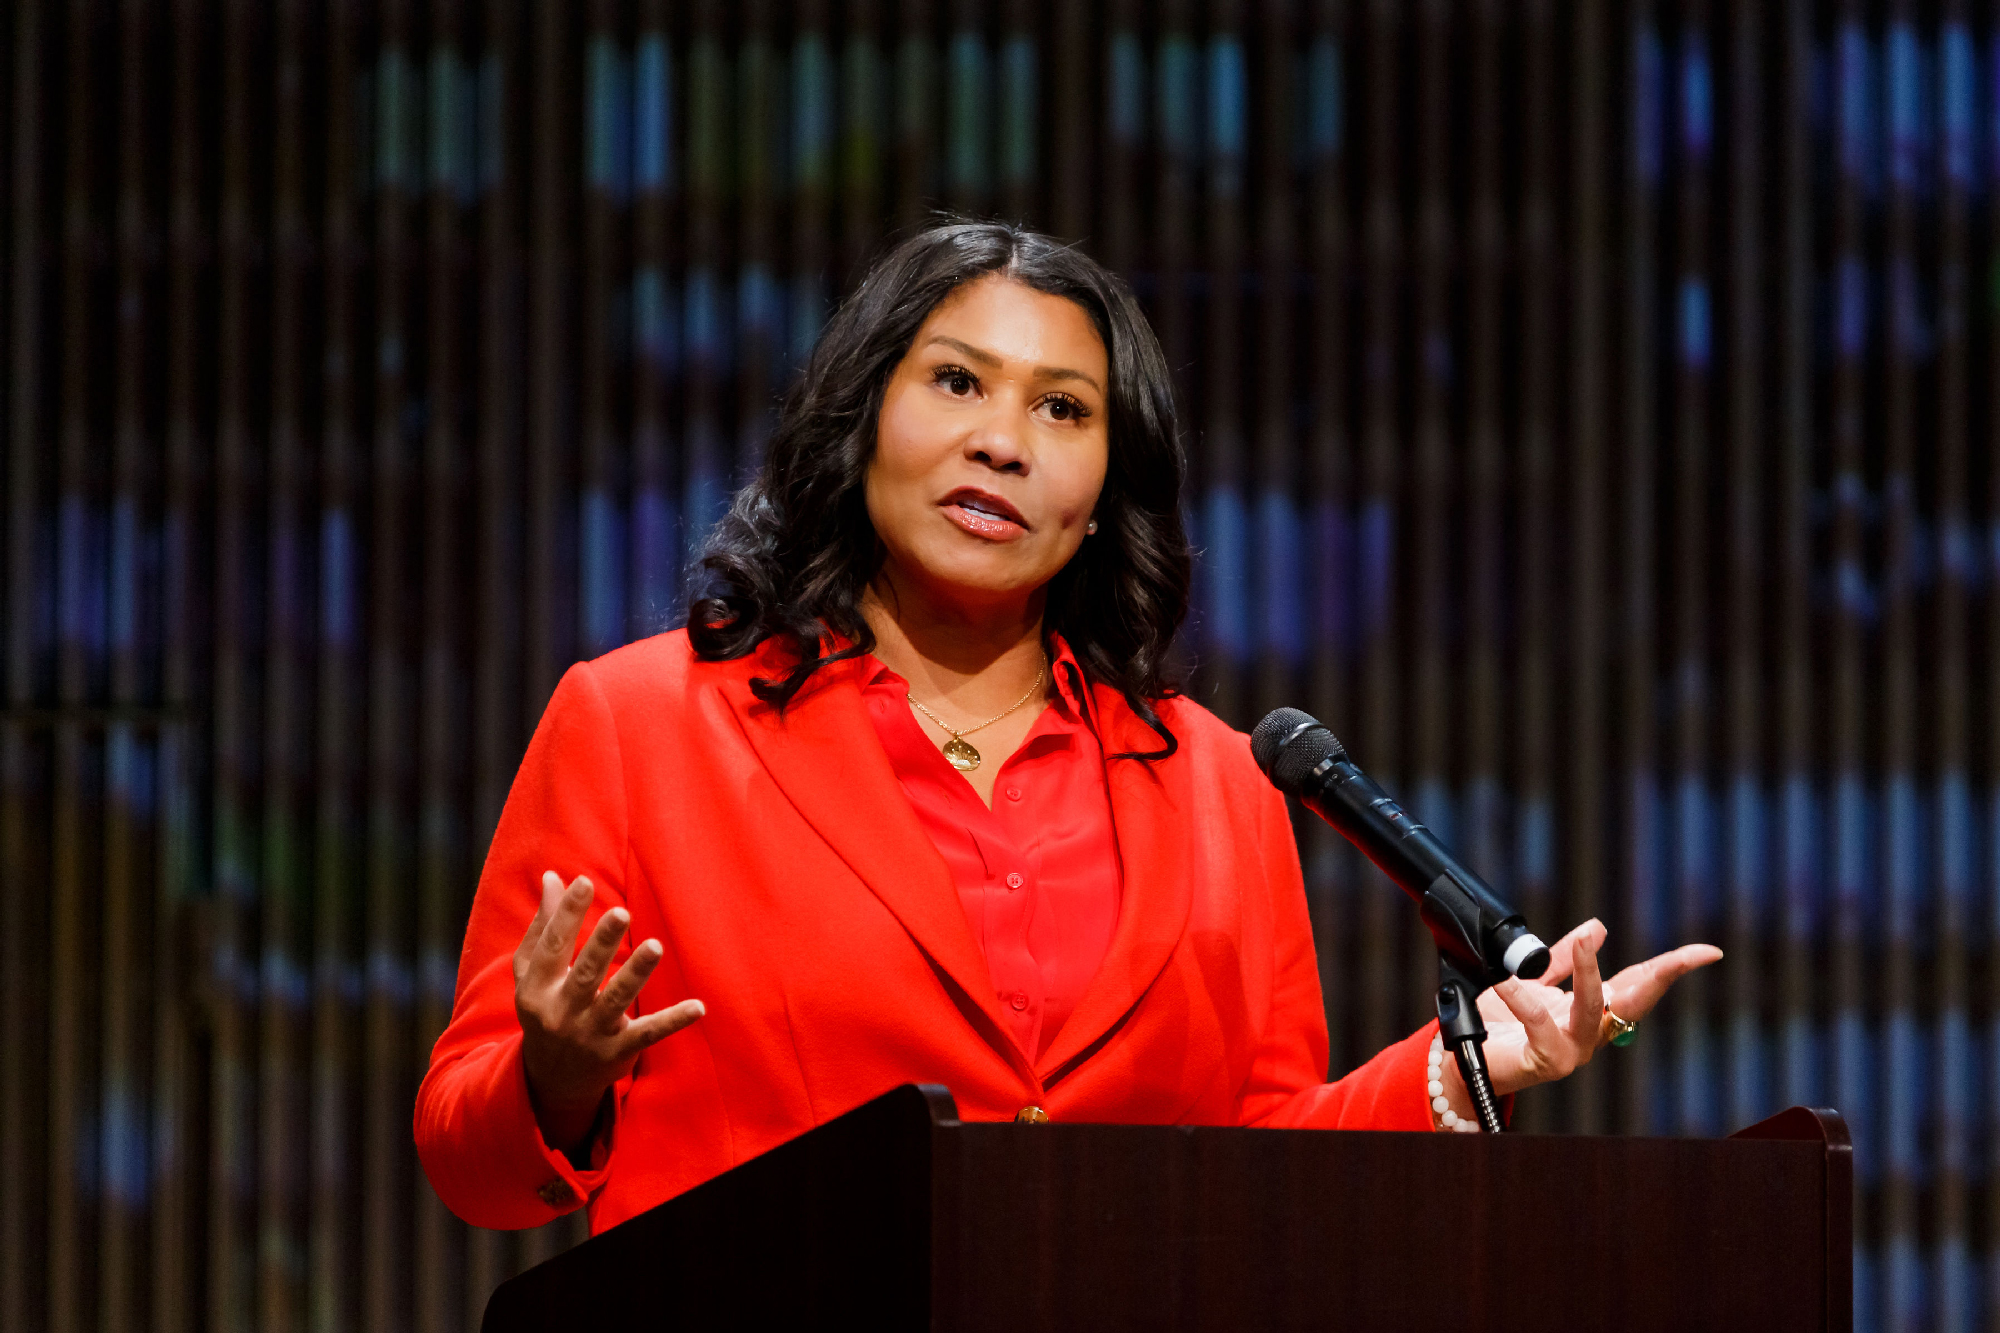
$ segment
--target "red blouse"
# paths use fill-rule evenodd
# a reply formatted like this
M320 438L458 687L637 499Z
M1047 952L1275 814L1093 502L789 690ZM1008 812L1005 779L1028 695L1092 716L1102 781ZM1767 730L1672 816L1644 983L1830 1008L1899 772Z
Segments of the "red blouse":
M991 809L934 745L907 704L908 682L874 659L862 690L867 709L900 784L927 835L946 861L1013 1038L1032 1062L1052 1043L1106 956L1118 919L1123 883L1100 745L1078 667L1066 644L1056 637L1051 669L1056 686L1055 698L999 772Z

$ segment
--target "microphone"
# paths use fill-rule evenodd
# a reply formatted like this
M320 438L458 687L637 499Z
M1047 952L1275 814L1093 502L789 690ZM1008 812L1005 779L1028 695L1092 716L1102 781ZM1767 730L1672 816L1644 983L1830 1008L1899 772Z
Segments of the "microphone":
M1512 976L1530 979L1541 976L1551 963L1548 947L1528 929L1525 920L1481 879L1461 864L1428 829L1416 822L1355 764L1344 747L1322 723L1300 709L1282 708L1269 713L1253 731L1250 748L1258 765L1280 791L1295 797L1341 833L1416 902L1441 952L1483 987Z

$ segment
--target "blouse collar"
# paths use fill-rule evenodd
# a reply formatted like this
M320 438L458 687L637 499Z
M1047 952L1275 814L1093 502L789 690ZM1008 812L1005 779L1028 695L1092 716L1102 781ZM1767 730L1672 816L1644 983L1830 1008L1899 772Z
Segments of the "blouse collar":
M1096 730L1096 720L1092 715L1090 691L1083 670L1066 641L1060 634L1051 633L1049 637L1050 654L1047 667L1055 683L1057 701L1070 719L1084 721ZM907 689L908 682L871 654L865 661L867 665L862 680L864 686L877 684L886 677L894 680Z

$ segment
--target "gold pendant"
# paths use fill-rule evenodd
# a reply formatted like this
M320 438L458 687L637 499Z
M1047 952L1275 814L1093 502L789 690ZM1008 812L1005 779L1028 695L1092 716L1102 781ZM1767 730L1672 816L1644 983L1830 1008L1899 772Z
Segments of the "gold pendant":
M958 736L955 736L942 747L942 753L957 771L970 772L980 765L982 756L975 747Z

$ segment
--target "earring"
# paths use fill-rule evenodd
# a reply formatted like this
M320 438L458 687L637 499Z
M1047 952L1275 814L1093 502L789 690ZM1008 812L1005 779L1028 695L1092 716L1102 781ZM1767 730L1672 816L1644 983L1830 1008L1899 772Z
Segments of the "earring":
M1098 523L1094 518L1088 521L1086 528L1086 535L1095 535L1098 530Z

